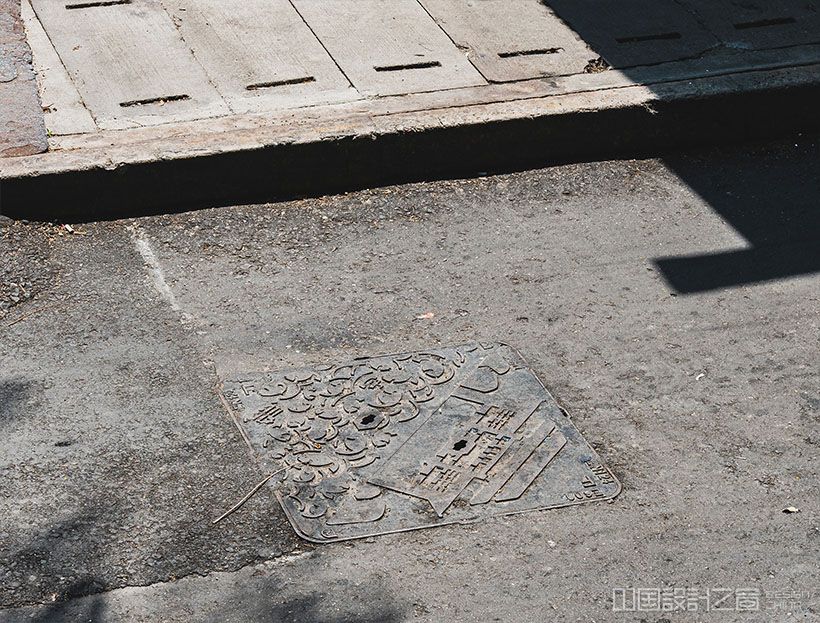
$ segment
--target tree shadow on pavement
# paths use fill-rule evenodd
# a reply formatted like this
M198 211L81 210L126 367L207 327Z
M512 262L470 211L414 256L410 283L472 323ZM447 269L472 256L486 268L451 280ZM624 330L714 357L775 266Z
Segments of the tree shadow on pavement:
M260 601L249 605L246 592L237 592L235 604L229 604L220 612L209 619L209 623L220 623L254 621L269 623L399 623L407 618L386 593L380 590L369 590L365 587L352 590L341 583L334 582L332 594L323 592L304 595L298 595L277 604L264 603L277 598L275 594L269 594L267 599L260 595Z
M73 583L58 601L45 607L26 619L32 623L100 623L104 620L106 609L103 595L96 595L80 600L74 598L83 597L99 590L95 581L86 580Z
M52 602L38 609L32 614L21 615L19 619L37 623L55 623L70 622L97 623L103 620L105 605L102 596L97 594L104 589L105 583L85 569L99 566L104 553L85 547L82 536L95 525L96 515L82 514L51 524L48 529L9 556L14 565L13 575L9 575L4 582L7 589L13 585L13 578L17 578L16 583L25 582L27 578L40 582L49 582L54 590L51 596ZM53 583L53 579L64 574L74 579L58 588ZM2 612L0 612L0 620L4 620ZM77 598L91 596L85 599Z
M8 379L0 380L0 426L10 421L19 414L21 410L20 406L30 399L31 389L31 383L27 381Z

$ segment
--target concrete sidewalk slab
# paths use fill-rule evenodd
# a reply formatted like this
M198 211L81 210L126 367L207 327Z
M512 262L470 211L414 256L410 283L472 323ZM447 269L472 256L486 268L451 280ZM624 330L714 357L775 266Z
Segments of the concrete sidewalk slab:
M89 3L65 3L52 0L31 0L35 12L100 128L109 129L152 123L165 123L226 114L229 110L188 47L183 42L170 18L158 0L142 0L138 3L119 3L112 6Z
M566 75L582 73L590 60L597 55L558 18L538 2L521 2L511 11L508 0L485 0L480 3L466 3L459 0L420 0L423 6L460 49L467 51L470 59L488 82L507 82L537 78L547 75Z
M292 0L295 6L357 89L365 95L396 95L481 85L486 83L467 59L417 2L396 2L392 0L339 0L329 3L322 0Z
M728 44L740 47L750 47L758 49L815 42L820 31L820 15L815 5L798 0L781 0L777 2L771 2L764 0L751 0L740 2L729 0L682 0L683 5L689 7L720 40Z
M21 0L21 14L25 26L27 39L30 44L37 52L33 59L34 70L36 74L46 127L52 136L89 133L95 132L97 127L58 55L51 44L48 36L34 13L29 0Z
M718 38L699 24L697 18L674 0L661 0L653 3L642 0L549 0L557 14L577 32L582 33L593 48L599 51L609 64L617 68L631 67L697 57L710 49L718 46Z
M23 156L45 151L47 147L46 132L43 120L43 113L37 93L37 88L31 64L31 53L25 39L25 34L21 17L19 0L0 0L0 157Z
M216 0L166 0L164 4L176 23L181 34L232 111L240 113L348 101L359 96L290 3L286 0L255 0L238 3L227 3Z

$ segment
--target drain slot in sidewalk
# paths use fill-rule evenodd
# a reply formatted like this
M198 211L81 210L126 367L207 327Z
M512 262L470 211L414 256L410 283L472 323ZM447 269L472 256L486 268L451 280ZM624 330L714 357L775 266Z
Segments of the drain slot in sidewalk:
M441 67L441 63L438 61L427 61L423 62L397 65L378 66L374 66L373 69L378 72L392 72L408 70L426 69L429 68Z
M105 7L131 4L131 0L101 0L101 1L70 4L66 4L65 8L69 10L101 7Z
M673 40L681 39L681 34L678 32L668 32L664 33L641 35L628 37L616 38L616 41L621 44L637 43L654 41Z
M736 30L743 30L792 24L796 22L795 18L789 16L787 17L783 17L736 23L733 25Z
M245 88L250 91L262 89L311 83L316 81L314 76L305 76L305 77L265 82L255 83L247 85Z
M186 94L181 94L177 95L173 95L139 100L133 100L119 103L119 106L124 108L147 105L168 103L172 102L185 101L190 99L190 96Z
M498 55L501 58L510 58L526 56L531 56L555 54L563 51L563 48L559 47L552 48L548 48L525 50L503 52L499 52Z

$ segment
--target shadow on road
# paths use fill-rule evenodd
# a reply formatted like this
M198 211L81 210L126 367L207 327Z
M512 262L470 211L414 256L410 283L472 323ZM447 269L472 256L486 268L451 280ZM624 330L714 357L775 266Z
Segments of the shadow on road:
M0 382L0 426L10 421L22 411L21 406L31 398L32 385L29 381L10 379L2 379Z
M41 608L31 615L20 615L20 619L35 623L59 623L79 620L85 623L100 623L104 619L105 607L102 595L95 595L104 589L105 583L86 570L104 565L105 552L92 548L88 548L84 542L88 533L93 530L98 517L92 514L75 514L71 518L54 522L47 531L40 534L10 556L10 560L14 561L14 575L25 581L27 577L37 582L46 582L52 585L57 592L51 594L52 602ZM70 582L57 588L53 579L64 574L75 577ZM0 612L0 620L4 620L2 612ZM11 621L19 620L12 616Z
M714 211L748 241L749 248L681 257L659 258L654 262L674 290L687 294L820 272L820 154L815 145L807 151L796 150L795 157L776 160L751 154L745 157L715 153L702 160L680 156L662 158L680 179L711 205ZM722 50L741 55L744 50L767 49L820 42L820 13L814 3L787 0L542 0L612 67L631 77L639 66L698 58L709 52ZM793 111L772 108L771 123L790 115Z
M73 622L92 623L102 623L105 619L106 610L103 595L96 595L80 600L75 600L76 597L84 597L90 593L100 591L93 582L75 582L66 593L56 602L43 608L26 620L32 623L69 623Z
M655 263L670 285L680 293L693 293L804 275L820 272L820 151L816 142L809 147L795 147L793 156L782 158L765 158L755 152L734 156L717 153L708 158L667 157L666 163L678 176L705 200L718 215L747 240L748 248L716 251L712 253L656 259Z
M235 599L227 599L225 607L208 619L210 623L224 623L228 621L253 621L277 623L396 623L407 620L406 614L401 611L389 595L380 589L368 589L366 585L358 587L343 581L333 582L332 591L294 596L281 601L275 591L265 591L266 595L261 595L259 603L249 603L248 591L236 591Z

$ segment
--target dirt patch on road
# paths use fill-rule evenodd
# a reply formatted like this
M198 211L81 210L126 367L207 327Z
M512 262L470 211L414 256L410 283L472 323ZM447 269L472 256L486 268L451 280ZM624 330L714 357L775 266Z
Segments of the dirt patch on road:
M54 225L39 224L35 225L3 219L0 223L0 257L4 258L0 266L0 320L14 320L14 314L22 304L36 299L52 286L56 278L57 272L51 258L54 241L57 236Z

